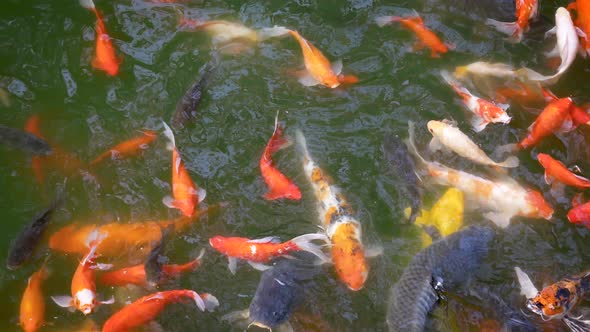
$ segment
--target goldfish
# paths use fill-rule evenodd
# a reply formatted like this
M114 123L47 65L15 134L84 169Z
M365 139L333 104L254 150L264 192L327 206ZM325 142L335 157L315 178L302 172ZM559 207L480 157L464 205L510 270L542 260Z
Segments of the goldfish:
M169 196L164 197L162 201L167 207L179 209L185 217L190 217L194 214L195 208L199 203L205 199L206 193L204 189L200 188L195 185L186 169L176 146L174 135L169 126L164 121L163 124L165 129L164 133L170 142L166 148L172 151L172 184L173 198Z
M27 286L23 294L20 306L20 315L19 319L21 328L26 332L35 332L43 326L45 322L44 315L45 317L45 300L42 289L42 283L49 275L48 271L44 263L41 268L30 276L28 280Z
M192 299L201 311L211 311L219 305L217 298L210 294L199 294L192 290L183 289L181 290L173 290L157 292L143 297L124 307L109 318L104 324L102 330L104 332L121 332L133 330L146 324L155 319L169 304L181 302L185 299Z
M236 269L237 259L241 259L245 260L254 268L260 270L267 270L269 267L261 263L266 263L279 256L286 255L295 251L307 251L317 256L321 261L326 262L330 259L324 254L319 246L312 243L310 241L319 240L327 241L326 235L317 233L312 233L299 236L285 242L281 243L279 239L275 237L268 237L257 239L251 239L239 237L231 237L215 236L209 239L210 246L219 252L227 256L229 262L228 266L231 273L235 275Z
M92 0L80 0L81 6L92 11L96 16L97 20L96 29L96 48L95 55L92 61L92 66L97 69L105 71L108 75L113 76L117 75L119 71L119 66L121 62L121 59L117 58L110 36L108 35L101 15L96 8Z
M570 314L574 307L590 294L590 272L586 272L575 276L564 278L538 291L527 274L518 267L514 267L521 289L521 294L527 298L526 307L534 313L541 316L544 320L555 319L562 319L570 327L572 331L586 331L590 326L590 321L571 316Z
M467 77L486 77L490 76L495 78L509 80L516 78L517 74L514 70L512 66L507 64L501 63L492 63L480 61L463 66L457 66L453 74L456 77L460 79L464 79Z
M513 156L509 157L503 162L496 162L489 158L485 152L457 127L449 121L438 121L430 120L427 125L429 132L434 136L430 142L429 147L431 151L436 151L445 148L449 149L461 156L477 164L490 166L511 168L518 167L519 163L518 158Z
M0 143L6 146L38 156L46 156L53 153L52 149L45 140L35 135L22 130L5 126L0 124Z
M283 130L278 121L278 112L275 119L275 124L274 131L270 139L265 148L260 160L259 165L263 179L269 188L269 191L263 197L268 200L274 200L283 198L293 200L301 200L301 193L299 187L275 167L272 158L272 154L290 143L283 138Z
M536 104L545 103L557 98L552 92L540 86L536 86L533 84L526 84L522 82L516 82L516 86L506 86L496 89L495 94L495 100L504 103L509 100L513 100L522 105L526 106L530 104Z
M100 234L98 230L94 230L88 237L86 243L89 249L87 253L80 262L73 276L71 286L71 292L72 296L51 296L52 300L59 306L73 310L77 309L85 315L92 313L98 305L114 303L114 296L108 300L104 301L97 300L96 295L95 270L102 270L109 269L113 266L109 264L101 264L96 262L97 255L96 251L101 241L108 236L105 232Z
M515 42L520 42L523 37L523 33L529 31L530 20L534 20L538 15L539 12L538 7L538 0L516 0L516 14L517 20L514 22L501 22L491 19L486 19L486 24L490 25L497 29L497 30L511 36L508 41Z
M306 176L313 188L318 203L317 207L319 214L321 226L330 240L332 260L338 277L350 290L357 291L363 288L369 272L369 266L366 260L366 256L371 256L365 249L362 242L362 230L361 223L352 216L353 211L349 204L341 194L338 188L333 185L332 181L314 161L308 152L305 138L300 130L296 130L296 139L303 158L303 166Z
M483 215L500 227L506 228L513 216L521 216L531 218L542 218L548 220L552 218L554 210L552 206L546 202L540 192L524 187L515 181L509 178L494 181L465 172L453 169L436 162L429 162L420 156L414 144L414 125L410 121L409 128L409 137L408 144L411 150L425 168L427 174L432 178L434 182L440 185L455 187L465 193L465 196L473 206L481 207L489 211Z
M103 153L94 159L89 165L93 166L110 157L112 159L121 159L128 156L132 156L142 150L146 149L157 137L157 133L150 130L142 131L143 135L142 136L138 136L118 144Z
M31 167L33 171L37 183L41 184L44 182L43 165L45 158L38 156L31 156ZM33 115L28 118L25 124L24 130L29 133L36 136L41 139L45 139L41 133L40 128L40 119L38 115Z
M377 17L375 20L378 26L382 27L393 22L398 22L415 34L419 40L414 47L415 50L419 50L426 47L430 49L431 57L436 58L440 57L440 55L448 52L449 46L441 41L436 34L426 27L421 17L416 12L414 16L407 17L389 16Z
M567 213L567 217L570 223L584 226L590 230L590 202L583 203L583 202L576 200L580 197L575 197L572 201L573 208Z
M571 11L576 11L576 16L575 25L581 30L580 37L580 44L581 48L585 51L587 57L590 53L590 1L586 0L576 0L568 5L567 9Z
M590 180L586 178L577 175L568 170L564 164L553 158L550 155L542 153L537 154L537 159L542 166L545 170L545 180L547 184L551 184L554 181L556 181L566 185L573 186L581 189L590 188Z
M420 185L421 181L417 175L414 161L410 155L405 144L398 138L390 134L387 134L384 139L383 146L383 151L389 167L402 183L411 203L411 213L409 216L409 222L413 224L420 212L420 207L422 203L422 191Z
M441 71L441 75L443 78L463 100L464 105L474 114L471 121L471 125L476 132L484 130L489 123L501 123L506 124L511 121L511 117L506 112L509 106L506 104L497 104L478 97L474 95L452 78L450 74L445 71Z
M339 60L331 64L329 60L324 56L320 50L294 30L285 30L298 41L302 50L306 72L299 77L299 82L305 86L314 86L320 84L330 88L335 88L344 83L348 83L350 84L358 82L358 78L352 75L345 75L341 74L342 68L342 62Z

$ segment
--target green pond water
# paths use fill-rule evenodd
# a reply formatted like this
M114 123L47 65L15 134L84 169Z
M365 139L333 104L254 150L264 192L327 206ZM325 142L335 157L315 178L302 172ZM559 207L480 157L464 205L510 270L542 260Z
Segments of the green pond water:
M241 264L235 276L228 271L226 258L212 251L207 240L215 235L257 238L274 235L284 240L318 230L314 197L294 147L275 154L276 166L302 188L302 201L264 201L265 186L258 167L259 157L272 132L277 109L290 137L298 127L306 134L310 153L341 188L363 226L365 245L383 247L383 255L370 260L371 272L363 290L352 293L337 280L331 269L319 279L296 317L317 322L314 328L295 324L295 330L386 331L385 316L389 289L421 246L419 229L404 223L403 209L409 203L387 170L380 147L386 131L406 137L408 119L418 123L418 143L423 148L430 138L425 129L426 120L452 118L486 151L521 138L535 117L516 105L508 111L514 120L507 126L493 125L476 135L451 89L441 82L438 71L479 60L504 62L548 71L543 51L551 47L542 34L552 26L554 10L565 1L541 1L542 16L520 44L511 44L482 22L487 16L510 20L511 2L473 1L440 1L302 0L298 1L196 1L175 5L191 18L230 20L255 28L279 25L298 30L331 60L342 59L345 73L359 76L360 83L341 89L301 86L292 73L303 65L300 47L293 38L268 40L239 55L223 55L220 67L206 91L195 124L176 132L177 143L193 180L207 190L206 204L228 202L227 206L199 222L167 246L166 254L171 262L185 262L207 248L203 266L173 282L168 288L189 288L214 294L221 303L215 313L199 313L191 303L171 306L156 320L165 331L217 331L239 329L221 321L223 314L249 307L261 273ZM211 56L211 39L205 32L178 32L174 4L155 4L148 1L96 1L122 62L120 74L111 78L89 66L95 45L94 15L74 1L3 1L0 5L0 86L9 93L10 105L0 105L0 123L21 129L29 116L39 114L44 136L87 162L116 143L137 135L140 129L160 130L162 120L169 121L179 100ZM559 204L551 198L535 153L543 151L590 174L589 152L584 128L563 137L563 142L553 137L531 151L519 153L522 166L509 172L513 178L543 191L556 208L552 222L514 218L511 227L499 232L498 240L470 287L488 290L518 310L525 309L512 268L517 264L530 274L538 286L590 268L590 237L587 229L570 225L565 217L569 203ZM74 221L86 223L123 222L170 219L178 216L178 211L165 208L160 199L170 193L170 156L162 136L139 157L105 163L95 171L101 186L74 176L66 182L66 203L55 213L49 233ZM56 170L48 169L44 185L35 182L28 155L1 147L0 152L0 261L5 261L11 241L25 223L47 206L64 179ZM71 278L80 257L53 253L48 264L52 273L44 285L47 303L45 331L75 331L86 320L80 312L71 313L55 305L47 296L69 294ZM428 26L456 48L438 60L425 53L412 53L413 35L395 25L379 29L373 22L376 16L409 14L412 8L420 12ZM19 303L28 278L40 265L44 257L40 252L34 261L13 272L0 263L0 331L18 331ZM553 89L558 96L590 97L590 69L581 57ZM100 326L122 303L147 294L141 290L120 290L98 286L98 293L105 298L115 294L118 304L102 307L90 317ZM456 330L450 309L439 308L430 320L428 329ZM426 184L424 200L427 208L446 188ZM471 171L475 167L453 155L442 155L440 161ZM465 224L489 224L476 210L465 215Z

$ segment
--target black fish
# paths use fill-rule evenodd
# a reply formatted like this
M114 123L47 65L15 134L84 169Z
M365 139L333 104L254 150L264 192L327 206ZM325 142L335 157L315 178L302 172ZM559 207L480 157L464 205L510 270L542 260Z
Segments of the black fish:
M387 315L387 322L390 331L424 331L426 317L440 298L444 288L452 288L466 280L479 265L482 258L487 255L490 244L495 234L491 228L485 227L471 226L433 243L415 256L400 278L391 290Z
M169 241L174 230L174 225L170 225L165 228L161 227L161 237L157 244L153 246L144 264L144 267L146 278L147 283L154 286L159 284L162 279L163 267L162 269L164 263L162 253L165 246Z
M416 174L416 169L414 161L411 155L410 155L404 142L398 138L390 134L386 134L383 144L383 151L388 164L393 172L401 181L408 195L411 202L411 209L412 211L409 219L410 223L413 223L420 212L422 191L420 185L420 180Z
M35 155L51 155L52 150L48 143L40 138L34 135L21 130L0 125L0 143L7 145L15 149L22 150Z
M7 262L7 267L13 271L23 265L30 257L38 245L56 208L63 202L63 192L59 192L56 198L48 208L36 215L30 223L22 229L14 241L9 252Z
M207 64L204 69L204 71L200 79L192 85L186 92L182 98L178 103L172 119L172 126L175 128L183 128L187 123L195 118L197 109L202 99L204 90L211 76L218 67L219 60L216 54Z

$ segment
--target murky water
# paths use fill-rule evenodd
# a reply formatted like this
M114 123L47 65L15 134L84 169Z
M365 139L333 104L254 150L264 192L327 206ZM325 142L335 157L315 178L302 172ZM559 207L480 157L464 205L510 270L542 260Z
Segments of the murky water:
M230 205L196 224L187 234L179 237L168 247L167 255L172 262L186 261L208 246L208 238L215 235L236 235L253 238L274 235L286 239L317 230L315 202L294 148L276 154L277 167L302 187L303 199L299 202L268 202L261 197L267 191L258 169L259 156L272 132L277 109L289 135L298 127L307 135L310 152L343 190L363 225L366 244L385 248L383 255L371 261L372 270L363 291L350 292L329 273L319 279L299 317L320 321L318 329L338 331L383 331L388 290L420 247L419 230L403 223L403 209L407 203L386 171L380 148L384 132L406 136L408 119L416 122L421 130L420 145L426 144L425 121L451 117L487 151L520 138L534 117L515 106L509 112L515 118L509 126L493 125L478 135L472 132L452 90L442 83L437 72L481 59L541 68L545 66L543 33L550 28L555 7L565 1L542 1L542 17L520 45L507 44L501 35L483 24L484 17L510 18L510 1L296 1L255 1L194 1L177 6L190 18L235 20L254 28L281 25L296 29L332 60L342 59L345 73L357 75L362 82L344 89L308 88L299 84L292 73L302 61L299 45L291 38L269 40L240 55L225 55L201 105L196 124L176 133L185 164L195 182L207 189L207 204L226 202ZM178 32L174 5L135 1L96 2L123 62L120 74L112 79L89 66L94 47L94 16L75 1L5 1L0 6L0 85L10 93L11 106L1 106L1 124L21 128L28 117L39 113L45 136L87 162L110 146L136 135L140 129L159 129L161 120L169 121L179 99L199 75L200 68L210 59L211 38L203 32ZM178 216L160 202L170 191L170 155L162 138L140 157L104 163L96 172L100 187L79 178L68 179L66 204L56 213L51 230L75 221L90 223L159 220ZM528 271L539 285L590 267L589 231L569 224L564 216L568 205L558 205L553 221L517 219L504 232L470 287L489 290L517 308L523 307L512 268L516 264ZM222 304L214 314L196 313L193 305L170 306L157 320L168 331L229 330L233 327L220 321L222 314L248 307L261 273L241 264L235 277L227 269L227 259L208 249L204 265L194 273L181 277L171 288L192 288L214 294ZM25 222L48 204L63 176L51 171L43 187L36 183L26 155L2 148L0 152L0 207L3 215L0 242L0 261L4 261L11 240ZM457 47L441 59L432 59L425 53L413 54L414 35L395 26L380 28L373 24L375 16L407 14L412 9L419 10L428 26ZM0 331L18 330L18 307L28 276L37 268L39 261L14 272L0 266ZM581 131L566 136L565 145L552 137L537 148L588 172L590 154ZM78 257L53 254L50 263L52 275L44 285L45 295L67 294ZM553 91L560 96L590 97L590 72L587 61L579 59ZM533 158L537 149L519 154L523 165L509 173L519 181L548 192L539 164ZM80 313L68 313L47 300L47 331L73 331L85 321ZM143 295L142 290L120 291L99 286L99 294L105 297L115 294L120 302ZM431 325L450 330L452 310L439 310ZM119 305L102 308L91 317L101 324ZM428 207L444 188L427 186L425 200ZM488 223L476 212L465 215L466 224ZM444 161L469 170L471 166L460 159L445 157Z

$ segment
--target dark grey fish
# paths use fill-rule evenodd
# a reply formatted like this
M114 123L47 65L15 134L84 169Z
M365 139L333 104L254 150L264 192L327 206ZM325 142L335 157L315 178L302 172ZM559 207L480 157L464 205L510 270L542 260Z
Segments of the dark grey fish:
M390 331L423 331L427 315L440 298L443 288L452 288L464 282L479 265L483 257L487 255L492 240L495 234L491 228L487 227L471 226L433 243L415 256L400 278L391 290L387 312L387 322Z
M21 130L0 125L0 143L7 145L12 148L24 151L36 155L48 155L52 153L52 150L48 143L42 139L34 135Z
M322 268L309 262L302 261L298 259L284 259L277 262L272 269L265 271L262 275L253 299L249 308L249 317L251 324L264 328L273 329L288 321L290 314L296 307L302 303L307 292L308 287L313 279L322 271Z
M146 276L147 283L154 286L159 284L162 279L163 268L164 262L164 258L162 255L164 249L166 245L169 241L174 231L174 225L169 225L165 228L161 227L161 237L157 244L153 246L144 264L144 268Z
M197 109L201 101L208 82L215 71L218 68L219 62L218 56L215 55L207 64L200 79L193 84L185 93L181 100L177 104L175 112L172 119L172 126L175 128L182 128L195 118Z
M13 242L8 255L7 262L7 267L13 271L23 265L31 256L37 247L42 238L43 235L54 212L63 202L63 192L60 191L55 199L48 208L36 215L31 222L22 229Z
M410 155L404 142L398 138L390 134L386 134L383 144L383 150L387 163L392 171L399 179L408 196L411 203L411 212L409 220L412 224L420 212L420 209L422 201L422 191L420 185L420 180L416 174L416 167L412 156Z

